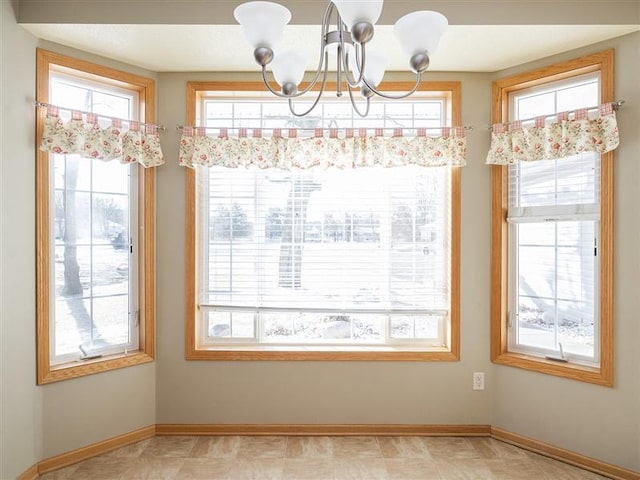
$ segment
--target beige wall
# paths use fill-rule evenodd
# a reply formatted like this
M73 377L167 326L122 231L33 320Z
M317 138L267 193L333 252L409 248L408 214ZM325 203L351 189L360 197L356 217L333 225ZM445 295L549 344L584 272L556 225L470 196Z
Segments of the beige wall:
M158 184L158 328L157 406L159 423L375 423L490 424L491 392L472 392L472 371L485 371L490 386L488 302L489 298L489 169L482 165L489 139L486 130L478 127L469 137L469 166L462 170L462 360L456 363L288 362L190 362L184 361L184 169L177 164L179 134L170 131L162 137L168 164L159 169ZM238 79L247 80L247 75L191 73L193 74L159 74L160 122L171 127L185 122L185 90L187 80ZM465 124L485 125L489 119L488 76L479 74L430 74L427 79L463 81L463 120Z
M43 449L42 458L47 458L144 427L155 424L155 364L144 364L137 366L103 373L43 386L43 410L42 427Z
M640 280L640 218L638 214L640 171L637 160L640 138L639 83L640 33L496 74L430 74L426 78L463 81L463 123L477 127L469 135L469 164L462 173L462 359L458 363L218 362L188 362L184 361L184 169L177 166L178 136L172 126L184 123L186 80L247 79L247 75L204 73L158 75L158 120L169 128L161 137L168 164L158 169L157 362L36 388L34 340L35 298L34 220L35 216L33 112L36 40L17 26L8 2L2 2L2 244L2 354L2 456L0 478L12 478L38 460L154 423L377 423L490 424L626 467L640 470L640 356L635 348L640 342L640 297L636 291ZM483 164L490 137L484 127L490 119L490 85L492 78L611 47L616 47L616 96L629 102L619 113L622 142L616 161L616 297L616 386L610 389L495 365L489 363L489 318L490 186L489 169ZM44 48L153 77L153 73L41 41ZM485 370L487 391L471 391L471 373Z
M616 153L614 187L615 196L614 217L615 294L614 298L615 326L615 388L602 387L502 366L494 366L494 381L493 425L505 429L635 470L640 470L640 331L639 313L640 309L640 254L638 248L640 244L640 169L638 161L640 142L640 33L630 35L498 73L493 77L497 78L615 47L615 91L617 99L624 99L627 103L618 113L621 143Z
M1 307L0 330L0 379L1 385L0 408L0 479L13 478L41 458L42 452L41 428L42 410L42 391L35 386L35 251L34 132L35 115L33 106L35 78L35 47L37 40L16 24L10 2L2 1L0 5L1 25L1 114L0 203L0 232L1 270L0 299Z

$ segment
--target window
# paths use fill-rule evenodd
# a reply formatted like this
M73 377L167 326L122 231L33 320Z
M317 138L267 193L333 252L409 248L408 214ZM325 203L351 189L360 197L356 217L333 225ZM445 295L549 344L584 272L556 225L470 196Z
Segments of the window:
M188 175L196 191L188 203L194 202L197 232L187 231L188 243L193 242L193 290L187 295L195 301L188 312L187 358L236 359L457 359L458 248L456 214L459 204L459 171L448 167L379 169L286 171L274 169L254 170L199 167ZM216 127L278 128L402 126L408 128L450 126L454 99L451 91L428 92L410 102L375 103L367 119L354 118L348 102L326 102L316 117L306 117L294 126L285 103L251 92L243 94L216 91L214 84L194 84L192 100L201 126Z
M46 383L153 360L153 171L113 161L92 160L76 155L57 155L39 151L37 160L38 270L38 382ZM79 61L38 49L38 100L65 108L94 113L100 116L137 120L151 119L153 114L153 81ZM43 113L38 116L38 132L42 131ZM71 113L61 110L62 117Z
M493 333L492 356L496 362L586 381L610 385L612 380L611 258L612 240L612 154L583 153L567 158L518 163L505 167L494 167L493 234L493 288L492 311ZM611 79L612 52L606 52L500 81L494 84L495 121L527 120L539 116L592 107L613 99Z

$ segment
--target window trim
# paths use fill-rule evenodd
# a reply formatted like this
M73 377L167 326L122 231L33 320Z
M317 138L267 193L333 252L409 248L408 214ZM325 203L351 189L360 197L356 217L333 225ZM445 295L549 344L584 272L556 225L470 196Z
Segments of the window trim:
M198 245L197 204L197 191L196 172L186 168L185 176L186 204L185 227L186 244L185 253L186 270L185 355L186 360L216 360L220 361L239 360L306 361L458 361L460 357L460 242L461 171L459 167L451 167L451 273L449 349L423 351L395 346L368 347L364 349L350 346L348 350L337 350L324 346L290 347L256 346L252 348L240 347L197 348L198 312L197 257ZM192 81L187 83L186 94L186 120L188 124L196 125L199 93L209 91L264 91L264 85L260 82L204 82ZM451 94L451 120L453 125L462 125L461 102L461 82L422 82L418 91L443 91ZM408 91L413 85L406 82L385 82L380 88L391 91ZM329 83L328 88L334 87Z
M154 361L155 354L155 171L138 166L138 230L139 244L138 267L139 340L139 350L125 354L110 355L98 359L54 365L50 364L50 272L50 192L49 153L39 150L37 143L43 133L45 113L38 109L36 121L36 292L37 385L45 384ZM142 122L153 122L155 117L155 80L113 69L37 48L36 93L38 102L49 103L49 82L51 66L83 72L88 79L100 77L100 81L127 88L138 92L140 117Z
M610 152L601 156L601 176L599 268L600 366L594 367L570 363L564 364L531 355L517 353L508 351L508 315L509 279L508 275L509 243L507 219L508 203L508 166L492 166L492 233L491 268L491 361L495 363L605 386L613 386L613 359L614 355L613 338L613 165L614 153ZM511 92L587 73L600 71L600 89L601 103L614 102L614 49L605 51L494 81L492 91L492 123L502 123L508 121L508 97Z

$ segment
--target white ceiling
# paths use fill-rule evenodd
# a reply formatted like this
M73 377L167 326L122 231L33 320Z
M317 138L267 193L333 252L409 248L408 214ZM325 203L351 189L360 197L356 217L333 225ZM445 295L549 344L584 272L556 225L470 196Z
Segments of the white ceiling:
M159 72L208 71L257 71L251 48L244 39L239 25L152 25L22 24L24 28L40 38ZM430 71L459 71L492 72L540 58L626 34L640 29L639 25L574 25L568 26L546 25L497 25L493 26L455 25L449 27L442 39L439 48L432 56ZM320 26L289 25L286 29L281 47L298 49L310 58L308 69L313 70L318 60ZM383 51L390 60L388 71L408 70L408 61L392 34L392 26L377 26L371 48Z

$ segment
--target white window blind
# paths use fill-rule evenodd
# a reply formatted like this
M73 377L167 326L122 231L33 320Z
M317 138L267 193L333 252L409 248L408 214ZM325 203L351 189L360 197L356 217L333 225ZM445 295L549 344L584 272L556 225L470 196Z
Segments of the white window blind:
M509 166L509 197L508 220L510 224L510 324L509 349L529 353L558 353L560 349L577 361L596 363L598 359L598 346L596 342L598 326L597 302L598 294L598 238L600 214L600 156L594 153L583 153L571 157L527 163L523 162ZM599 79L596 73L514 93L510 96L512 120L527 118L597 105L599 101Z
M300 171L198 168L202 266L201 281L202 341L206 343L333 344L382 344L408 341L437 346L444 345L450 301L451 170L447 167L424 168L408 166L393 168L363 168L344 171L335 169ZM406 126L441 126L445 121L443 99L431 99L418 106L407 102L398 120L381 109L381 116L396 125L404 121ZM265 126L280 127L268 114L270 104L266 101L256 110L247 110L221 102L224 112L244 112L240 124L247 127ZM351 127L355 122L347 105L340 105L344 122ZM217 100L205 102L206 115L215 117ZM415 119L415 111L430 112L428 117ZM257 111L254 123L245 120Z

